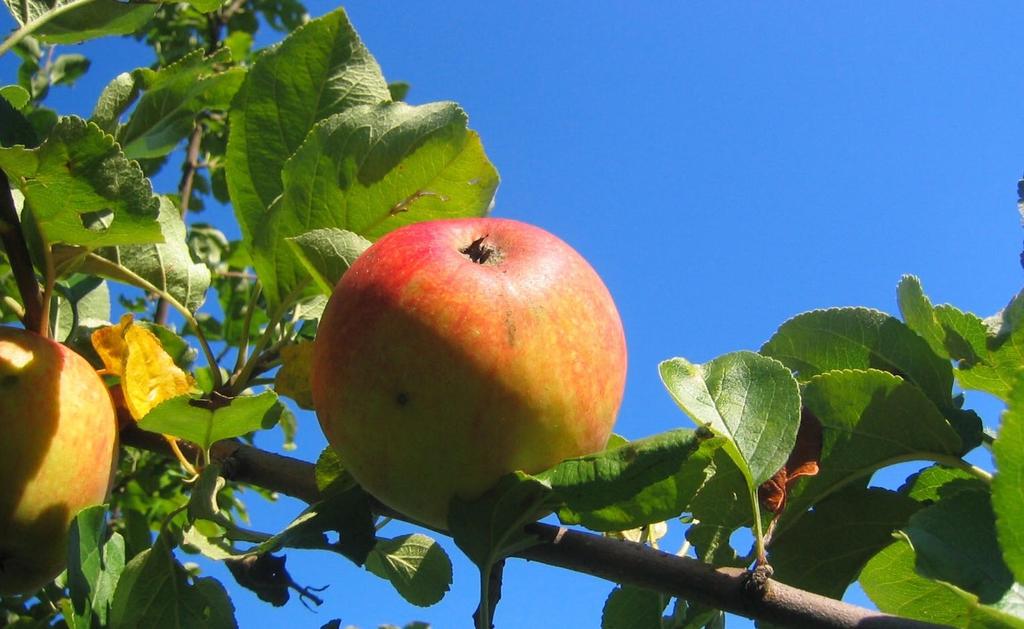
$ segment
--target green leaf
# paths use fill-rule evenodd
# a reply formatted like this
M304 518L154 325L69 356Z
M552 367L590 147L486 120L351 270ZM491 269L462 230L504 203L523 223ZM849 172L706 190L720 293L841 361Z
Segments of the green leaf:
M1014 582L1014 578L1004 562L1001 550L996 540L995 518L989 493L983 490L956 492L921 510L912 516L904 532L915 551L917 572L923 576L947 582L977 596L980 602L1024 618L1024 588Z
M325 228L313 230L285 240L314 281L322 294L331 295L338 281L359 255L372 244L362 236L346 230L334 228Z
M61 118L44 143L34 150L18 147L0 148L0 166L23 193L47 241L93 247L159 242L163 237L158 223L159 201L137 163L126 158L112 137L94 125L74 116Z
M30 121L9 102L4 93L5 98L0 98L0 147L11 147L15 146L34 147L38 145L38 139L35 131ZM8 88L15 88L20 90L22 88L15 86L8 86ZM13 94L17 98L18 94Z
M928 342L937 355L956 361L955 377L962 388L989 392L1007 401L1017 377L1024 368L1024 326L1019 326L1024 310L1024 297L1018 295L1003 312L985 321L971 313L965 313L950 305L933 306L924 294L917 277L905 276L899 287L900 306L908 325Z
M823 425L823 438L819 475L800 479L790 491L788 504L783 519L790 520L831 493L852 483L865 483L872 473L878 469L901 461L946 459L960 451L959 437L933 403L914 385L888 372L870 369L834 371L811 378L804 388L803 401L807 408Z
M391 100L396 102L399 101L405 101L411 86L408 82L400 81L396 81L388 83L388 88Z
M103 534L106 529L105 507L101 505L83 510L72 524L69 546L67 581L69 598L62 602L62 612L69 627L74 628L82 627L87 629L94 624L94 617L100 627L106 626L115 589L125 565L125 542L121 535L115 532L107 540L103 541Z
M90 66L90 60L83 55L79 54L65 54L59 56L54 60L50 70L50 80L52 85L71 85L86 72Z
M343 10L338 9L295 30L281 43L257 57L231 104L231 122L227 156L227 178L232 202L246 241L251 241L252 235L264 219L264 212L282 192L281 171L285 161L302 143L317 121L356 105L385 102L391 97L377 63L360 41Z
M227 110L245 75L245 70L239 66L222 70L217 67L231 62L230 52L223 48L208 57L199 49L172 64L155 71L145 68L134 70L131 75L135 84L130 92L118 83L108 87L113 93L100 96L105 108L101 116L106 121L113 112L120 113L131 101L126 101L124 96L133 94L142 89L142 96L127 122L118 130L117 137L128 157L135 159L159 157L170 153L193 129L197 114L207 110Z
M996 517L996 529L1005 560L1018 582L1024 583L1024 380L1020 380L1010 396L1009 405L1003 415L998 435L993 445L996 472L992 485L992 502Z
M16 110L20 110L28 103L31 98L30 93L19 85L8 85L0 87L0 98L7 100L10 105Z
M338 454L329 444L320 454L315 465L315 475L317 486L321 493L327 494L328 488L346 490L353 486L355 482L345 468Z
M990 607L980 604L976 596L951 584L922 577L915 570L915 553L913 547L904 539L888 546L870 560L860 574L860 585L881 611L913 619L955 627L971 629L1024 629L1024 621Z
M95 0L91 1L73 0L5 0L5 4L20 27L30 24L38 25L33 31L34 36L45 43L58 44L75 43L107 35L124 35L134 33L151 18L158 8L157 4L126 3L115 0ZM59 11L56 16L47 15ZM75 5L68 9L63 8L71 5Z
M800 420L800 396L799 387L787 368L777 361L751 352L737 352L719 357L703 365L694 365L681 358L664 361L658 366L662 381L677 404L699 424L730 440L728 450L747 477L751 488L755 489L783 467L795 443Z
M565 524L582 524L593 531L622 531L674 518L687 509L696 492L703 486L709 474L707 468L714 453L725 441L721 438L710 438L690 430L678 429L633 442L596 454L564 461L555 467L538 475L538 479L550 486L562 504L558 511L559 519Z
M309 340L282 346L280 352L281 366L274 378L274 390L279 394L291 398L301 409L314 410L311 383L311 378L313 343Z
M308 272L288 250L277 247L279 240L323 228L342 228L373 240L391 230L410 223L437 218L479 216L488 211L498 183L497 173L487 158L477 135L467 129L467 115L454 103L436 103L414 107L400 102L352 108L319 123L282 169L283 193L253 227L253 261L270 303L277 303L307 279Z
M749 566L749 559L738 558L730 545L730 539L734 531L742 527L751 527L753 523L753 512L747 478L723 447L713 451L711 462L707 469L708 479L691 501L689 510L694 523L686 530L686 538L694 547L699 558L717 566Z
M114 134L117 130L120 116L137 98L140 87L134 75L128 72L124 72L119 74L103 89L89 120L108 133Z
M929 503L936 502L957 492L966 490L977 491L987 491L984 481L963 469L945 467L941 465L933 465L909 477L907 481L900 491L909 497L920 502Z
M909 518L920 506L918 502L904 495L878 488L850 487L829 497L815 506L814 510L803 517L781 537L776 537L770 548L769 560L774 570L774 578L789 585L841 600L848 585L856 580L862 568L871 557L891 543L893 532L906 525Z
M370 497L359 486L353 485L344 490L325 492L325 498L310 506L282 531L247 552L250 556L273 552L283 547L328 550L341 554L358 565L363 565L376 543L375 529ZM332 530L339 534L338 542L330 542L324 533Z
M537 540L523 531L524 527L547 514L558 504L548 485L535 478L520 472L505 475L495 487L476 500L467 501L457 497L451 501L448 523L450 532L456 544L482 571L488 570L497 560L536 544Z
M102 569L97 578L93 588L90 606L101 626L106 625L116 588L125 565L126 557L125 539L119 534L114 532L103 546Z
M92 598L102 567L102 539L106 526L106 505L99 505L85 508L77 514L71 524L68 545L68 587L73 606L72 610L75 618L72 624L81 624L86 627L91 620L92 606Z
M405 600L414 605L424 607L432 605L440 601L448 590L452 582L452 565L446 553L436 541L422 534L411 534L392 539L380 539L367 557L365 566L368 571L382 578L390 581Z
M1024 327L1021 323L1024 318L1024 291L1015 297L1005 309L998 314L983 321L969 313L963 313L951 307L938 313L940 317L944 315L949 320L948 329L955 326L966 349L963 356L954 356L959 362L955 373L958 381L963 388L990 392L1005 401L1010 399L1011 391L1024 371Z
M633 586L620 586L613 590L606 600L602 612L601 629L659 629L663 626L662 621L662 614L668 605L671 597L658 592Z
M190 523L200 519L210 521L226 527L233 526L226 514L222 512L217 500L217 496L221 489L225 486L226 482L222 476L222 470L220 464L212 463L204 467L192 488L187 510Z
M175 436L192 442L204 450L217 441L237 437L261 429L268 429L275 425L283 409L275 392L265 391L257 395L241 396L231 399L229 404L212 403L208 400L199 400L186 396L175 397L160 404L139 421L139 427L145 430Z
M208 13L217 10L224 2L224 0L188 0L188 3L197 10L204 13Z
M219 628L237 626L234 619L234 608L222 586L211 578L199 579L191 578L171 553L171 544L166 534L159 536L153 547L137 555L125 567L114 595L110 616L110 625L118 627Z
M163 242L103 248L96 253L116 265L132 272L156 287L168 293L194 314L202 305L211 282L211 272L205 264L193 262L186 239L186 229L179 211L167 197L160 197L159 214L159 228L163 237ZM135 282L131 278L113 274L106 267L98 266L88 258L83 264L82 270L130 283Z
M838 308L804 313L784 323L762 348L761 353L777 358L796 373L801 383L828 371L844 369L878 369L898 375L919 387L941 410L952 405L952 369L948 362L935 354L925 340L900 321L882 312L865 308Z
M925 340L937 356L948 358L949 355L945 347L945 333L935 316L934 309L928 297L924 294L922 285L917 277L912 275L904 275L899 282L897 289L897 302L906 325Z
M76 274L64 281L59 283L52 300L50 311L50 330L52 338L69 345L72 337L82 329L88 329L87 322L109 322L111 311L110 293L106 282L95 276Z

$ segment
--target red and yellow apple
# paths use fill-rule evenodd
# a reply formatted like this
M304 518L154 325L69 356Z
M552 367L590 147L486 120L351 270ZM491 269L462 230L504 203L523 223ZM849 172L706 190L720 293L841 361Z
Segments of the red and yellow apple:
M0 487L0 594L31 593L55 577L65 568L69 523L80 509L103 502L107 496L116 462L117 426L112 403L102 380L86 360L68 348L42 336L20 329L0 326Z
M540 472L567 458L599 451L607 444L623 395L627 357L622 324L610 294L593 268L572 247L540 228L512 220L485 218L438 220L412 224L389 233L365 251L339 281L320 322L314 347L311 385L315 409L326 437L357 481L381 502L428 525L445 529L451 498L474 499L511 471Z

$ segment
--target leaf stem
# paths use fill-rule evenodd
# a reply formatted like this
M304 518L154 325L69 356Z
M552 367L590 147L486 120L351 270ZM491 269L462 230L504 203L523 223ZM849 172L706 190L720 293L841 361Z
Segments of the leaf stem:
M24 321L25 317L25 310L19 302L7 295L0 296L0 301L4 307L8 309L16 315L20 320Z
M991 485L994 476L989 472L958 457L949 455L933 455L932 459L936 462L947 466L965 471L987 484Z
M767 563L767 555L765 543L765 536L762 525L761 511L756 488L751 487L749 492L752 506L753 507L754 525L753 531L755 539L756 562L759 566Z
M237 351L237 358L233 374L240 374L245 365L246 355L248 350L249 336L249 331L251 327L252 317L253 312L256 308L259 296L262 291L262 285L257 281L254 285L250 295L245 314L242 328L243 332Z
M477 612L476 625L477 629L491 629L489 590L490 575L492 568L484 570L480 570L480 595L479 606Z
M180 313L193 328L211 369L215 389L220 388L223 384L219 366L208 342L194 315L171 295L130 270L94 253L90 252L85 256L97 270L115 279L121 280L150 292L161 296L172 307Z
M41 317L42 335L48 338L51 336L50 323L50 308L57 277L53 260L52 253L48 244L44 244L42 253L44 260L44 266L45 272L42 298L42 308Z
M506 561L504 557L488 565L487 571L481 570L481 593L479 607L474 614L477 629L492 629L495 610L501 597L503 582L503 574Z
M0 46L0 57L4 54L24 38L30 35L53 19L63 14L90 4L96 0L71 0L73 1L55 7L44 13L34 20L26 23L9 36Z
M236 395L246 388L249 381L272 337L273 331L289 308L296 302L307 284L305 281L299 284L277 307L271 315L267 325L241 370L236 372L231 379L231 393ZM240 351L239 356L245 355ZM244 333L248 335L248 328Z

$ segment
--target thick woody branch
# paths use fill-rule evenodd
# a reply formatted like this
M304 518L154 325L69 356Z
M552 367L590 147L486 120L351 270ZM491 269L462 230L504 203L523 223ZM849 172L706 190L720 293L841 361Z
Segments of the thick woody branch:
M9 179L4 171L0 169L0 241L2 241L24 304L25 314L23 322L27 329L40 333L44 328L42 294L36 278L20 222L10 189Z
M518 557L606 579L615 583L637 586L699 602L736 614L787 626L829 629L939 628L943 626L895 617L795 588L771 579L754 584L748 571L734 568L716 568L692 558L668 554L637 543L539 523L528 525L527 531L541 540L537 545L518 553ZM312 503L319 498L313 464L271 453L233 441L222 441L212 446L212 458L225 466L225 473L233 480L259 486ZM169 454L166 442L158 435L131 428L120 433L124 444Z

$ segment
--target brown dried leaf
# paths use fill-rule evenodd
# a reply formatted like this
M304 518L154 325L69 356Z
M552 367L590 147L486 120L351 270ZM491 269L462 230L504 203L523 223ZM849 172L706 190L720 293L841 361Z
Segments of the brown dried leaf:
M758 488L758 496L762 505L774 514L780 514L785 507L788 491L794 482L800 477L817 475L819 471L819 464L822 446L822 427L820 421L804 406L801 413L801 420L795 445L784 467Z

